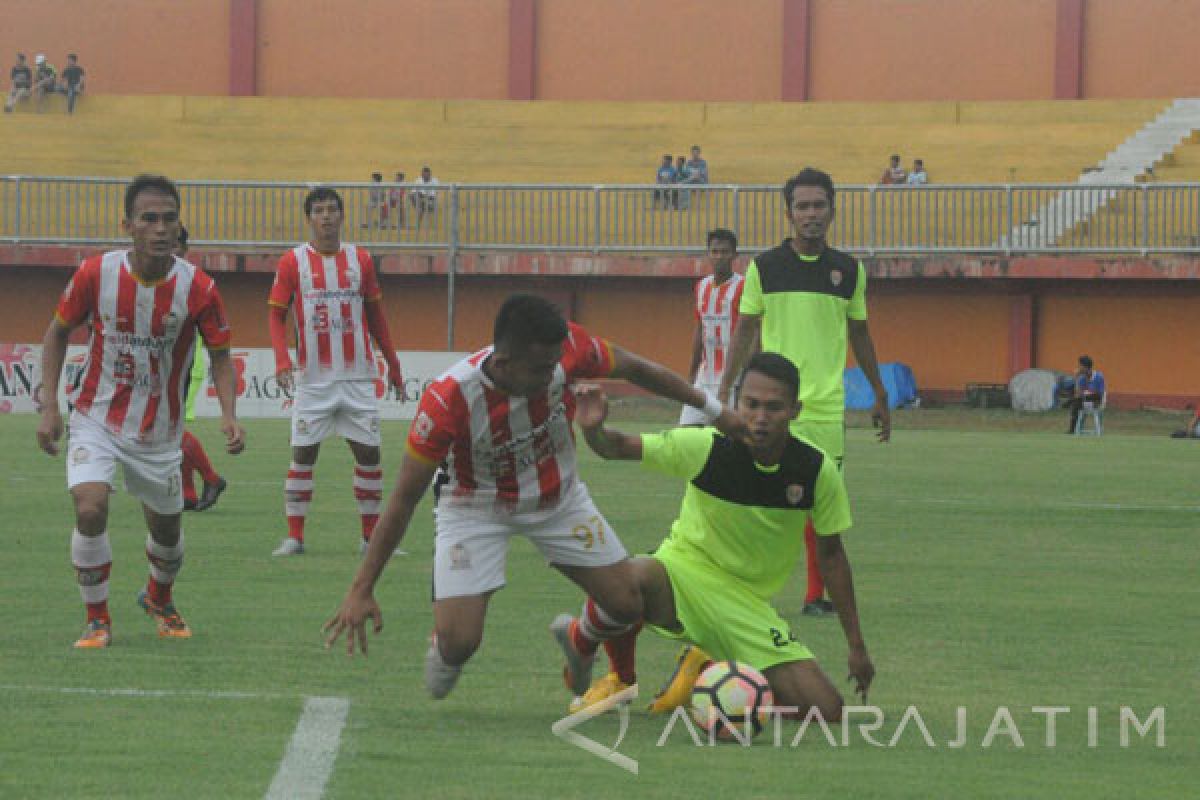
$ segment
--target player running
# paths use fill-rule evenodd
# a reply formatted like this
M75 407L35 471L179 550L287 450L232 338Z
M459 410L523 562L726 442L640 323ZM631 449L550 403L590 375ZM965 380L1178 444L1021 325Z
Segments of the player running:
M379 515L383 484L380 451L380 417L376 389L376 366L371 340L375 342L387 364L388 381L399 390L404 384L382 306L382 294L372 259L364 249L340 241L345 210L341 196L332 188L320 187L308 192L303 207L314 239L296 247L281 257L269 298L269 328L276 364L276 380L285 391L295 389L291 434L292 456L285 484L285 510L288 533L273 556L303 555L305 522L313 492L313 474L322 441L334 432L344 437L354 456L353 490L361 521L360 552L364 552ZM286 326L289 305L295 313L298 366L294 367L288 353Z
M712 273L696 283L694 293L695 330L688 376L693 385L710 395L717 396L727 361L727 353L738 318L738 308L744 283L744 277L732 270L737 251L737 237L731 230L718 228L708 232L706 246ZM679 421L680 425L708 425L713 421L700 410L684 406Z
M633 559L632 570L645 607L644 621L662 635L692 643L713 658L743 661L761 671L770 684L778 705L797 707L802 715L815 706L826 721L839 720L843 701L835 687L769 602L784 587L805 546L797 532L808 517L819 535L817 552L849 646L848 668L857 692L864 700L875 673L859 625L851 572L840 534L851 527L849 503L837 464L817 448L788 430L799 409L799 378L795 365L777 353L756 353L747 366L737 396L737 410L750 429L748 443L725 436L711 428L679 428L656 434L631 435L605 428L608 404L599 388L580 389L576 419L590 447L604 459L639 460L646 469L689 481L680 511L669 536L651 556ZM614 672L600 679L570 710L590 706L624 689L631 681ZM568 647L568 665L587 662L587 658ZM580 624L563 614L552 627ZM636 631L622 637L631 641Z
M582 378L621 378L668 399L705 408L717 418L718 426L736 436L747 430L742 421L674 373L568 323L551 303L533 295L513 295L503 304L494 323L494 344L457 363L422 394L397 482L364 559L338 612L325 625L329 647L345 632L347 652L367 651L366 620L373 620L376 633L382 629L382 615L372 593L389 555L405 535L415 508L442 462L449 477L436 508L433 577L434 634L425 659L425 685L435 698L450 693L465 664L480 644L489 598L505 584L505 564L510 536L527 536L553 566L595 598L593 624L584 632L593 644L626 634L642 616L641 598L634 583L628 554L578 478L572 422L577 407L571 384ZM591 674L573 674L577 693L586 690Z
M193 265L172 255L179 237L180 194L166 177L141 175L125 189L123 229L132 236L133 250L109 252L84 261L66 288L44 338L41 367L39 447L55 456L64 425L56 397L70 331L87 322L92 326L83 381L74 402L67 448L67 482L75 507L76 526L71 539L71 554L87 615L87 626L76 648L103 648L111 644L112 624L107 602L112 550L106 528L110 494L118 464L122 467L127 490L142 502L149 534L145 543L151 576L136 601L157 623L159 637L188 638L192 633L173 604L172 587L183 563L184 543L180 523L183 504L180 477L183 396L198 332L210 352L227 451L235 455L243 450L245 433L235 418L235 374L229 352L230 330L213 280Z

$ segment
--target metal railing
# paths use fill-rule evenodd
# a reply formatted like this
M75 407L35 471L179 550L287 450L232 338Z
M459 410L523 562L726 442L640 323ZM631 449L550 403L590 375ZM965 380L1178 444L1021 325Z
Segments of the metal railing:
M341 192L346 204L346 238L380 250L525 250L579 252L702 252L706 230L720 226L736 231L742 251L754 252L773 246L790 234L778 186L536 185L447 184L431 187L392 184L328 183ZM837 216L829 237L834 246L863 254L982 253L1109 253L1200 252L1200 183L1110 185L1031 185L842 186L838 189ZM125 179L0 176L0 243L110 245L128 241L120 228ZM194 244L278 251L308 237L302 205L309 183L181 181L182 211Z

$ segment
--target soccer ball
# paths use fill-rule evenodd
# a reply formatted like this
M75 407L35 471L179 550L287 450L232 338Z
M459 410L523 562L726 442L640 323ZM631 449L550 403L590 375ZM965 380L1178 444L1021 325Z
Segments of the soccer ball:
M753 667L737 661L720 661L709 664L697 678L692 691L692 719L705 731L723 741L737 740L746 742L762 730L767 713L764 709L774 704L773 694L765 677Z

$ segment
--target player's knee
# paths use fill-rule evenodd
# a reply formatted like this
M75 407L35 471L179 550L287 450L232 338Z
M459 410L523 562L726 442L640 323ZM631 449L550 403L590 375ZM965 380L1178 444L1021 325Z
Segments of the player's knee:
M604 601L599 603L601 607L609 617L622 624L633 624L642 620L644 609L643 599L640 588L635 582L623 584L607 593Z
M98 535L105 530L107 518L107 508L105 503L92 498L82 498L76 502L76 520L79 531L85 535Z
M444 663L450 666L459 666L468 661L481 645L482 633L474 634L465 634L450 632L445 634L439 632L437 638L437 645Z

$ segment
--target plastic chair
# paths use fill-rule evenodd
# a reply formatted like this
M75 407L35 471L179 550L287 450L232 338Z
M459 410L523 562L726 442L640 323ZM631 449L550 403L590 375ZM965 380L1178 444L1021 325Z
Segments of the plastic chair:
M1103 432L1103 413L1107 403L1107 389L1101 397L1099 402L1087 401L1083 403L1082 408L1077 418L1074 431L1075 435L1090 435L1101 436ZM1088 430L1087 421L1090 417L1092 424L1092 429Z

